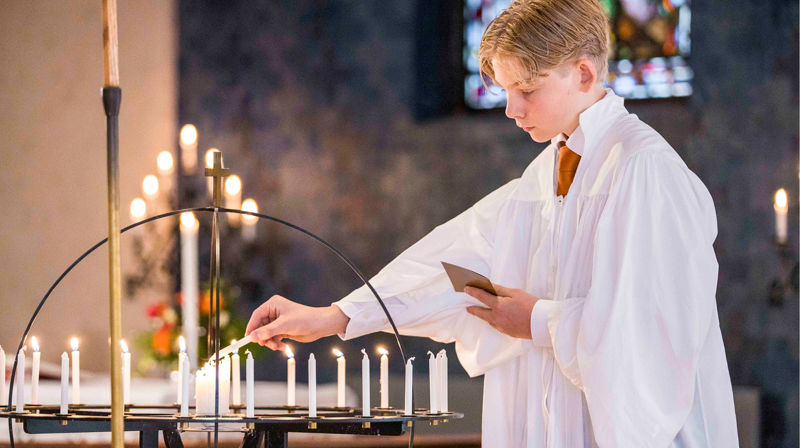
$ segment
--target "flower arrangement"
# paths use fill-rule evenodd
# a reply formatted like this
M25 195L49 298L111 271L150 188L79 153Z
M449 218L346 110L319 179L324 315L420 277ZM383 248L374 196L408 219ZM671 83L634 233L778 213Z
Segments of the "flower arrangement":
M158 370L168 371L174 369L177 364L179 350L178 345L178 338L182 333L182 316L183 298L181 293L177 293L173 301L163 301L149 305L146 310L146 315L149 321L151 330L143 332L137 337L136 343L138 348L139 358L137 369L141 374L152 373ZM236 298L225 282L220 281L220 338L222 346L226 346L232 339L239 338L243 335L246 328L246 321L236 314L232 308ZM211 306L210 292L208 283L202 286L198 300L199 316L199 324L198 356L201 361L209 356L207 337Z

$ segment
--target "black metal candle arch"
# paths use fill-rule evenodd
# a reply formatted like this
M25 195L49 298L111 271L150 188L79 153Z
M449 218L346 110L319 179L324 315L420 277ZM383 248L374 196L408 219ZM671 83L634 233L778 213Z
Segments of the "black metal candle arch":
M410 427L409 446L413 446L414 430L413 421L428 421L433 424L463 417L461 413L451 412L432 414L422 409L412 415L404 415L401 410L377 408L377 417L366 417L356 414L356 408L320 408L321 416L313 418L296 414L302 408L297 406L255 407L259 410L289 411L289 414L262 414L254 418L216 417L184 417L161 413L138 414L134 411L175 409L175 406L152 406L128 405L124 429L140 432L140 447L158 446L158 432L162 430L167 447L182 447L179 431L188 430L188 423L214 424L214 446L218 445L219 423L244 423L249 428L244 437L243 446L286 446L288 432L320 432L383 435L402 435ZM214 349L217 381L219 377L218 353L220 348L219 313L220 244L218 222L218 212L243 214L273 221L299 231L325 246L344 262L365 284L379 303L391 326L404 364L407 360L397 328L382 299L361 271L340 251L322 238L299 226L269 215L217 206L221 201L215 201L215 207L196 207L172 211L148 218L121 229L122 233L153 221L177 215L184 212L212 212L211 288L213 324L209 336L210 349ZM9 435L12 448L14 447L12 419L23 421L27 433L109 432L109 413L106 406L69 405L71 409L80 412L61 415L57 406L27 404L25 413L12 412L12 400L17 361L15 357L10 379L7 410L0 415L9 419ZM23 333L17 352L24 346L34 321L53 291L72 270L90 254L107 242L109 238L104 238L78 257L52 284L35 309ZM215 184L221 185L221 175L227 171L222 168L221 154L217 153L214 166L206 173L215 177ZM219 415L219 380L215 390L215 415ZM221 194L215 187L215 196Z

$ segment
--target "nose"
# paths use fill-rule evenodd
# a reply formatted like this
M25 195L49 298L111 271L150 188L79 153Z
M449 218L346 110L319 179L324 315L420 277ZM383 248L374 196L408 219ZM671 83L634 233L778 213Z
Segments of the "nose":
M509 95L507 98L507 102L505 110L505 113L507 117L514 120L524 118L525 114L524 112L524 108L519 105L517 101L513 99L513 97Z

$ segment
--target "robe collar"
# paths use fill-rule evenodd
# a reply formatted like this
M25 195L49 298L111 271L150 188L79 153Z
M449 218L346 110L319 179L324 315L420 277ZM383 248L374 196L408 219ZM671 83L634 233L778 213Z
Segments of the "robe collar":
M587 155L587 150L591 150L597 139L602 137L607 129L622 115L628 113L624 106L624 98L616 95L610 88L605 88L606 95L579 114L579 125L576 129L568 138L562 133L551 139L551 143L557 146L558 142L565 141L567 146L573 151L583 157Z

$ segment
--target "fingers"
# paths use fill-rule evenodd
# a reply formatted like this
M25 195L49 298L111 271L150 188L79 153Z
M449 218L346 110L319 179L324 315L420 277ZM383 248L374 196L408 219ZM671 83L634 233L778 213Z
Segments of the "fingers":
M493 287L494 285L495 290L498 294L498 296L511 297L513 294L514 289L503 286L496 283L492 283Z
M477 306L471 306L466 308L467 312L491 324L492 324L494 320L491 308L490 309Z
M278 308L278 302L281 297L275 295L258 307L252 314L246 328L245 335L249 335L255 329L268 324L277 318L280 314Z
M256 341L262 345L264 345L270 340L278 336L283 334L282 329L282 319L276 319L268 324L257 328L251 332L251 337Z
M497 296L494 295L482 289L473 287L465 287L464 292L471 296L475 298L490 308L492 308L496 306L498 302Z

